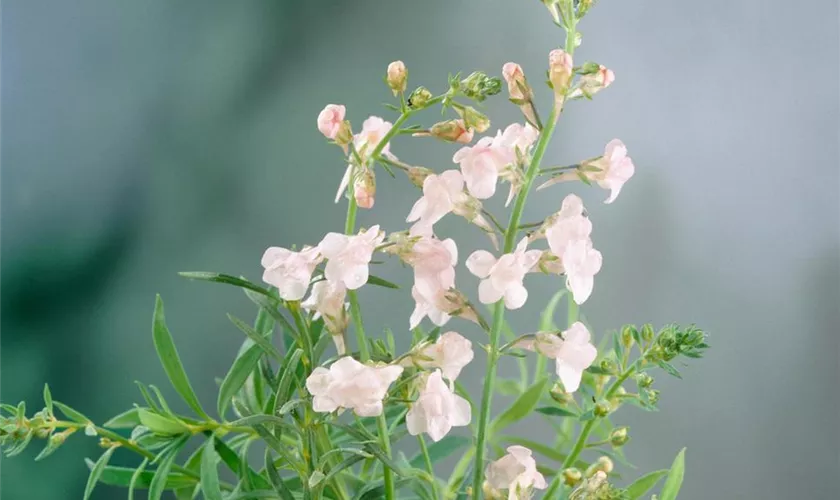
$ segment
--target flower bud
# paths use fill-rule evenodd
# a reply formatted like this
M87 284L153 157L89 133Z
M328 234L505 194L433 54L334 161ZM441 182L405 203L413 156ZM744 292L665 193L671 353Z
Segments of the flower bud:
M649 374L642 372L644 373L639 373L635 375L635 377L637 384L640 388L649 388L655 380Z
M618 373L618 368L616 362L612 359L603 359L600 363L600 368L605 372L611 375L614 375Z
M651 405L656 405L659 399L660 391L652 389L645 389L646 393L646 394Z
M609 86L615 79L613 71L600 64L595 72L585 74L581 77L578 88L573 92L572 96L577 97L584 96L588 98L592 96L601 90Z
M354 195L357 205L361 208L369 209L373 207L375 200L375 196L376 188L374 175L370 169L363 169L356 177L354 184Z
M463 95L478 102L482 101L488 96L498 94L501 90L501 79L490 77L482 72L474 72L458 84L458 88Z
M623 402L622 396L626 395L627 391L620 385L615 391L613 397L609 399L609 402L613 411L617 410Z
M528 84L522 69L517 63L509 62L504 65L502 70L504 78L507 84L509 93L511 99L521 101L530 101L533 97L533 92L531 88Z
M580 470L572 467L573 468L567 468L562 471L563 480L565 485L573 487L579 483L582 478L582 474Z
M466 128L482 133L486 131L490 126L490 120L486 115L469 106L466 106L462 108L456 108L456 110L462 118Z
M646 324L642 326L641 337L645 342L650 342L655 338L655 333L651 324Z
M604 417L608 415L611 411L611 405L606 401L600 401L595 405L594 409L594 413L596 417Z
M421 189L425 180L429 175L433 175L435 172L427 168L423 167L410 167L407 172L408 177L412 184Z
M573 60L571 55L561 49L555 49L549 53L549 80L553 88L555 96L555 103L561 103L565 99L565 95L569 87L573 70Z
M614 464L610 458L605 456L602 456L594 463L588 467L585 473L586 477L592 477L599 473L607 474L611 473L614 468Z
M564 268L562 263L562 259L547 250L542 253L538 262L537 267L541 272L548 274L555 274L559 275L564 273Z
M430 135L434 137L449 142L464 143L468 143L472 140L474 131L471 129L467 128L463 120L448 120L443 122L439 122L433 125L430 131Z
M348 145L352 142L353 138L353 134L351 124L349 120L344 120L340 125L338 129L334 138L335 143L344 148L346 154L346 149Z
M344 105L328 104L319 114L317 120L317 125L320 132L329 139L334 141L344 120L346 109Z
M550 391L550 395L553 400L562 405L570 404L573 400L572 394L568 393L560 382L555 382Z
M633 346L634 342L634 338L637 333L634 326L630 325L626 325L621 332L621 342L625 349L629 349Z
M613 430L610 435L610 440L611 444L615 447L620 447L626 444L629 439L627 427L620 427Z
M414 90L409 97L408 102L409 107L413 109L420 109L425 108L427 104L433 97L432 93L426 88L421 86Z
M402 61L394 61L388 65L386 80L389 87L391 88L395 95L405 91L407 79L407 69Z

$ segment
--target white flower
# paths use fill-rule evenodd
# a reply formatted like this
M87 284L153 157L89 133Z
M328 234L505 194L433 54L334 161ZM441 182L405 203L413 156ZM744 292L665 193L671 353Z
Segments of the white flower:
M414 365L424 368L436 368L441 370L444 377L454 382L464 367L473 360L474 354L470 341L456 332L450 331L441 335L434 344L427 345L419 350L416 356L409 357L403 362L403 366L410 366Z
M332 412L340 408L351 409L359 416L379 416L383 410L382 401L387 393L388 388L402 373L403 367L390 365L376 366L365 365L348 356L335 361L329 368L317 367L306 380L306 388L313 396L313 410L317 412Z
M577 304L581 304L587 300L592 292L594 284L594 275L600 271L602 264L602 256L600 252L592 247L591 240L576 240L567 245L562 256L562 263L567 279L567 288L572 292L574 300Z
M416 306L410 318L410 328L414 328L419 324L423 317L428 316L436 325L441 326L447 322L450 317L447 311L445 296L447 291L455 286L455 272L454 268L458 258L457 246L452 239L440 240L433 237L422 237L412 244L409 251L400 256L414 268L414 285L412 289L412 296L416 302Z
M466 265L471 272L482 280L479 286L479 300L485 304L494 303L503 298L508 309L519 309L527 299L528 293L523 284L524 277L538 262L541 254L539 250L526 251L527 243L527 238L523 238L517 246L513 253L502 255L498 260L489 252L481 250L474 252L467 260Z
M587 328L580 322L575 322L570 328L562 333L563 341L552 357L556 360L556 372L567 392L575 392L579 387L583 371L593 363L597 356L597 350L590 340L591 336Z
M591 164L601 169L600 171L590 172L586 174L588 178L597 182L600 187L610 190L610 197L604 202L608 204L613 202L619 194L623 186L635 173L635 168L631 158L627 154L627 149L623 142L618 139L614 139L606 145L604 156Z
M421 390L418 398L406 415L406 425L408 432L412 435L417 435L426 432L435 443L443 438L453 427L465 426L469 424L471 419L471 408L467 400L455 394L443 380L439 369L428 375L424 388Z
M597 350L591 342L591 334L582 322L575 322L570 328L559 335L543 332L537 333L533 340L521 341L517 344L517 347L535 351L549 358L556 360L556 372L567 392L575 392L579 387L583 371L593 363L597 356Z
M433 323L438 326L443 326L451 317L447 310L447 304L445 296L447 290L442 288L434 289L422 290L415 285L411 291L416 304L409 320L410 324L408 328L413 329L419 325L423 318L428 316Z
M489 199L495 192L500 171L509 161L509 153L494 143L494 138L484 137L477 142L474 146L462 148L454 154L452 161L459 164L469 193L477 199Z
M493 141L493 145L503 150L508 157L508 163L513 163L516 159L515 153L517 148L523 156L539 136L539 131L528 123L524 125L517 123L513 123L507 127L503 131L498 131L496 136Z
M328 233L320 243L318 247L321 254L328 259L324 274L326 279L334 283L342 282L347 289L356 290L367 282L369 275L369 264L374 250L385 239L377 224L355 236L350 236L338 233Z
M265 269L263 276L263 281L277 287L281 298L291 301L300 300L304 296L309 285L312 274L316 266L322 259L318 248L304 247L299 253L280 247L270 247L265 252L261 260L261 264Z
M455 209L457 204L461 203L466 196L463 191L464 181L461 172L454 170L449 170L437 175L428 175L423 182L423 195L413 206L406 220L408 222L416 222L410 229L410 235L432 235L433 225Z
M564 200L560 211L554 216L552 221L545 231L549 246L554 255L562 257L567 246L574 241L589 239L592 229L592 224L588 217L583 215L584 209L581 199L574 194L570 194Z
M544 477L538 470L530 449L516 445L507 448L507 454L498 460L488 464L485 474L490 486L497 489L508 489L508 500L525 500L531 498L531 488L545 489L547 485Z
M348 318L345 300L346 294L346 288L342 282L335 283L325 280L314 284L309 296L301 305L304 309L315 312L313 320L323 316L325 328L333 335L339 354L346 353L343 334L348 324Z

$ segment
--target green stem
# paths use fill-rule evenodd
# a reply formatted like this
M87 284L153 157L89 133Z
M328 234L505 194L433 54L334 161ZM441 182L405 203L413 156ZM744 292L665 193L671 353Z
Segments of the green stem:
M383 449L387 457L391 457L391 449L386 417L385 417L384 410L377 420L378 431L382 442ZM385 491L385 498L388 500L393 500L396 498L392 472L390 468L383 463L383 471Z
M439 495L438 486L433 465L430 457L428 451L425 441L422 434L418 435L418 440L421 452L428 472L431 478L432 482L432 487L433 497L435 500L439 500Z
M484 383L477 435L473 487L473 496L477 499L481 497L482 486L484 473L484 455L490 416L490 411L496 375L496 368L499 356L498 347L499 336L504 320L505 305L501 300L495 304L493 323L490 333L490 343L488 347L488 360ZM530 164L525 175L525 181L516 199L505 234L503 254L511 253L514 248L521 218L528 195L556 125L556 113L560 110L553 110L541 133Z

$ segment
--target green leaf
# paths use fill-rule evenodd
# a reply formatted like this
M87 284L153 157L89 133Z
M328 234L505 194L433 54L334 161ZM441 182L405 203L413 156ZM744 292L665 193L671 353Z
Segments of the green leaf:
M233 396L241 389L248 377L254 370L263 354L263 348L257 345L253 345L243 353L237 357L221 384L217 402L217 407L218 415L223 418L226 410Z
M160 462L157 469L154 474L149 486L149 491L148 500L160 500L163 492L166 488L171 468L180 450L188 440L190 436L183 436L168 449Z
M36 457L33 461L38 461L42 460L46 458L55 452L60 446L60 444L56 444L56 442L50 439L45 447Z
M89 499L107 464L116 447L111 447L106 450L92 467L90 473L85 489L83 499L88 500Z
M534 410L537 412L546 415L551 416L566 417L570 417L577 418L578 414L572 411L556 407L541 407Z
M128 500L134 500L134 491L137 486L139 479L148 463L149 459L145 458L141 463L139 467L133 473L128 486Z
M227 314L230 321L256 344L260 346L268 355L279 361L283 360L283 356L279 351L266 337L256 331L250 326L239 319L229 314Z
M231 423L230 426L235 427L254 427L260 425L267 425L280 427L286 430L290 430L297 433L298 429L282 419L282 418L274 415L264 414L254 415L242 418Z
M222 496L217 466L217 454L214 447L214 438L212 435L206 442L204 446L204 450L201 458L200 473L202 491L206 500L222 500Z
M89 419L80 413L68 406L58 401L54 401L54 406L58 408L66 417L74 422L79 423L85 424L90 423Z
M328 484L331 479L342 471L352 466L361 461L366 459L366 457L362 455L354 455L349 457L348 457L341 462L331 468L328 473L323 479L322 484Z
M294 500L294 497L291 491L281 477L274 466L270 451L270 449L266 448L265 453L265 459L266 469L270 481L276 492L278 493L282 500Z
M395 289L401 288L396 284L373 275L369 275L368 279L367 284L372 285L388 288Z
M660 500L675 500L681 488L684 477L685 459L685 448L683 448L676 457L669 471L662 488L660 495Z
M512 405L497 417L494 420L491 424L491 435L496 433L502 430L509 425L523 418L532 412L539 401L544 392L548 379L544 377L537 381L515 400Z
M103 426L104 427L115 429L126 429L133 428L140 424L139 413L139 409L135 407L116 416L107 421Z
M211 419L203 410L192 388L182 365L171 335L165 323L164 306L161 297L157 294L153 322L153 336L154 344L160 360L169 379L173 386L191 408L199 415L206 419Z
M447 457L461 448L465 447L471 443L473 439L463 436L448 435L439 441L430 445L428 451L431 462L434 463ZM424 459L422 455L418 453L409 462L412 467L419 468L424 465Z
M48 384L44 385L43 395L45 406L49 415L53 415L53 402L51 393Z
M677 378L683 379L680 373L674 366L669 363L661 360L656 364L669 374Z
M142 383L136 380L135 383L138 387L144 400L152 411L160 412L161 410L157 403L153 399L146 386Z
M553 321L554 313L562 298L567 292L563 289L554 294L546 306L541 315L539 331L548 331L557 329L556 323Z
M145 409L138 409L138 417L143 426L158 434L169 435L174 435L189 432L189 428L183 423L168 417L157 414Z
M270 487L269 482L264 478L252 470L248 465L244 463L234 450L233 450L221 439L215 438L215 449L218 455L229 469L240 478L244 478L247 474L248 480L259 488L266 488ZM259 426L259 429L265 429Z
M269 400L270 404L267 413L277 413L289 399L291 395L290 389L292 380L296 376L298 364L301 358L303 353L302 349L298 348L287 353L286 359L281 369L282 373L278 378L278 383L273 395Z
M268 290L245 279L220 273L208 272L178 272L179 275L186 278L225 284L236 286L257 292L269 297L271 296Z

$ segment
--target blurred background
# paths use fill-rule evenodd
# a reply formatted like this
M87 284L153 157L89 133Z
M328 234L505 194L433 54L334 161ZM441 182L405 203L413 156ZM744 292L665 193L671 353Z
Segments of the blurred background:
M395 118L380 104L392 99L381 78L389 61L402 58L410 70L409 89L421 84L442 92L448 73L481 69L498 76L503 62L519 61L547 106L548 91L540 85L549 50L562 45L563 35L537 0L387 2L370 0L210 2L158 0L132 2L7 0L3 5L2 54L2 401L40 408L43 382L49 382L54 396L101 422L139 400L134 379L169 388L154 352L150 332L154 293L161 292L183 361L202 400L215 401L215 378L224 375L242 339L223 313L252 318L254 309L238 289L182 280L177 270L211 270L260 278L259 258L266 246L316 243L326 230L341 230L345 207L331 203L344 167L338 149L326 145L314 122L325 103L343 103L357 128L369 113ZM837 499L839 394L840 248L838 193L838 7L835 1L817 0L801 6L779 0L677 2L604 0L584 19L578 60L595 60L615 70L617 82L593 101L570 104L547 156L548 164L565 164L596 155L615 136L627 143L638 170L614 205L602 205L607 192L579 184L556 187L533 196L523 219L530 222L558 209L561 198L573 190L582 196L595 226L593 238L606 261L584 311L600 336L624 323L694 322L711 332L711 352L684 370L684 381L658 376L662 411L650 415L628 407L618 419L631 426L630 458L644 471L667 467L680 447L687 446L687 478L681 498ZM80 498L88 472L81 458L98 454L95 440L76 437L45 463L32 463L39 446L0 464L3 499ZM418 193L406 181L379 174L376 205L359 223L398 230ZM412 303L408 294L371 288L361 292L370 328L405 332ZM391 148L403 160L441 170L450 168L454 148L427 140L401 138ZM561 282L537 276L529 279L530 303L509 318L520 332L534 328L540 308ZM460 235L462 259L487 243L481 233L452 217L439 225L441 236ZM517 109L499 95L484 107L498 128L520 119ZM410 283L410 273L391 261L375 272L397 282ZM99 487L95 499L125 498L123 491ZM476 280L462 272L459 286L474 296ZM470 387L479 388L481 368L464 374ZM548 426L521 427L535 439L549 432ZM429 111L419 119L427 125L439 118Z

